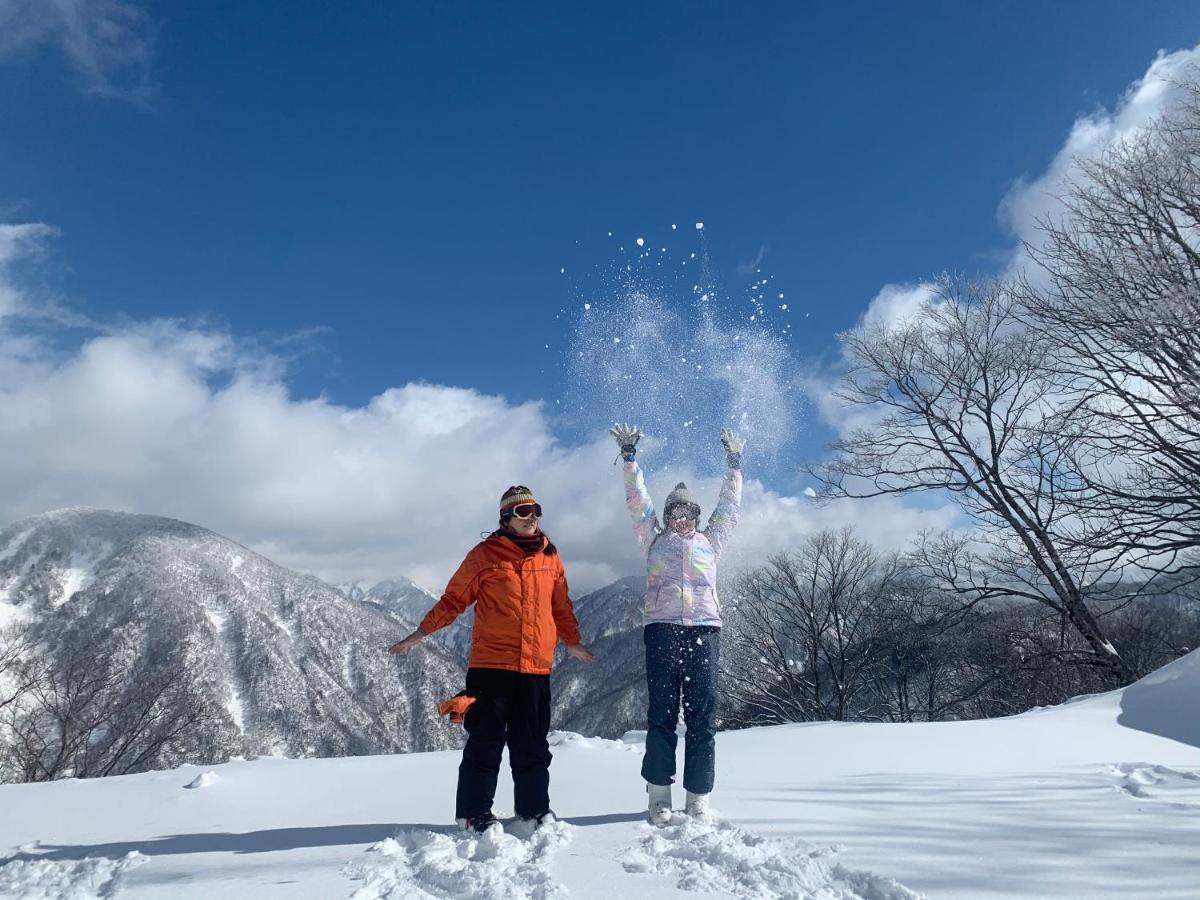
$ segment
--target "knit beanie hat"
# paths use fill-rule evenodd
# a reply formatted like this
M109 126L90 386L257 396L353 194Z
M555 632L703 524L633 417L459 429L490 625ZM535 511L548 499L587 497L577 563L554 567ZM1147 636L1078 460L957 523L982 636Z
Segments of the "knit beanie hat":
M511 515L511 511L517 506L529 503L537 503L534 495L530 488L522 485L515 485L508 488L502 496L500 503L500 513L501 519Z
M679 482L666 498L664 509L664 516L669 519L673 507L682 505L688 507L694 518L699 519L700 513L700 507L684 482Z

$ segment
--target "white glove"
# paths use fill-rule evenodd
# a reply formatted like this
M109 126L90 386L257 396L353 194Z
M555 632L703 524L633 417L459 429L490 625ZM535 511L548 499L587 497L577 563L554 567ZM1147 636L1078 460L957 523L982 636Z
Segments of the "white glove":
M636 454L636 445L643 435L638 426L618 423L610 429L610 434L621 449L621 455L627 461L633 461Z
M732 430L724 427L720 432L720 438L726 452L727 462L730 468L740 468L742 452L746 441Z

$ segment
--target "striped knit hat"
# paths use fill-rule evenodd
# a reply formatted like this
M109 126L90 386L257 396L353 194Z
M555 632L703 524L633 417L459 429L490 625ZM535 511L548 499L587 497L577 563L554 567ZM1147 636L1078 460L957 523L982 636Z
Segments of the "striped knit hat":
M500 514L502 518L509 516L514 508L519 505L529 503L537 503L536 498L530 488L522 485L515 485L508 488L502 496L500 503Z

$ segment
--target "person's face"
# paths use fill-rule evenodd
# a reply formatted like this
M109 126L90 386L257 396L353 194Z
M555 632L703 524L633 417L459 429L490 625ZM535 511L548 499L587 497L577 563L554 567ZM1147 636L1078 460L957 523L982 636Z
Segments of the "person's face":
M509 528L521 536L531 536L537 532L539 524L539 518L534 504L522 504L514 509L513 514L509 521ZM523 518L521 514L525 514Z
M681 536L688 536L695 531L697 521L695 517L685 518L670 517L668 520L668 526L673 532Z

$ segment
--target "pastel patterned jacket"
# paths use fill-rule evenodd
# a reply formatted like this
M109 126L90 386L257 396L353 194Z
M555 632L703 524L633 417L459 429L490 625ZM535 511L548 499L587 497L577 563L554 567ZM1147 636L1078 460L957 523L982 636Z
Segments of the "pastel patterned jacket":
M720 556L738 521L742 486L742 475L739 469L729 469L723 481L718 502L705 528L685 537L663 527L659 521L641 471L636 462L628 461L623 465L627 505L633 521L634 532L647 559L647 579L644 614L645 624L662 622L686 625L721 625L719 598L717 594L717 568Z

